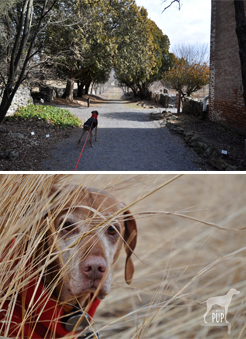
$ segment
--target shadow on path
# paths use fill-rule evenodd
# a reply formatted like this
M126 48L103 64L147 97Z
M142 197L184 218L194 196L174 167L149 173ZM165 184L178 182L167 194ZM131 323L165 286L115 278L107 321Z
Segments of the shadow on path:
M135 128L102 128L98 130L98 142L93 141L94 147L91 148L88 141L83 152L77 171L193 171L200 170L195 164L197 159L195 155L187 150L181 143L179 138L171 135L167 129ZM59 171L73 171L78 159L86 137L81 142L80 148L77 148L77 142L81 133L78 132L71 138L65 140L57 145L50 155L50 160L45 162L40 170Z

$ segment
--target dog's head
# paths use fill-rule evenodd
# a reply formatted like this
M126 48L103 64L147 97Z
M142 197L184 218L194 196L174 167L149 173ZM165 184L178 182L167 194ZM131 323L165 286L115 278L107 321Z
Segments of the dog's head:
M91 112L92 116L94 114L98 116L99 114L99 112L95 110Z
M51 254L60 253L59 258L54 261L49 268L47 278L51 281L59 274L59 282L55 290L55 294L61 301L74 303L78 300L81 304L87 298L89 294L96 292L99 299L103 298L109 293L111 286L112 267L119 255L123 242L126 252L125 275L126 282L130 284L132 279L134 268L131 258L132 253L135 249L137 237L137 229L135 220L128 209L121 214L117 213L124 207L121 203L110 194L105 191L88 188L82 188L74 194L71 193L72 198L62 206L58 206L47 215L45 222L49 222L50 225L46 240L47 248ZM54 188L52 195L54 198L60 194Z

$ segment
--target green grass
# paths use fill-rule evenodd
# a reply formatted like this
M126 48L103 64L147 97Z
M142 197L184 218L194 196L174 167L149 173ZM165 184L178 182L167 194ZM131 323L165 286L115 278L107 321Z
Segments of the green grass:
M16 120L20 119L27 120L43 120L49 123L53 124L62 128L78 126L81 126L82 123L80 119L72 114L69 110L51 106L35 105L31 104L26 107L19 107L15 114L13 116L7 117L7 120Z

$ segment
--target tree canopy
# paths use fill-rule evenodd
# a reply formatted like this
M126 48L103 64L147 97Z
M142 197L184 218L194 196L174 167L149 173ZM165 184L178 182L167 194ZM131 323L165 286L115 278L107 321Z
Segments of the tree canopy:
M174 57L169 51L170 42L167 36L162 33L162 32L153 21L148 18L148 14L145 8L136 6L134 2L130 8L127 22L122 22L117 52L117 57L114 66L116 77L119 83L131 88L135 94L139 91L140 95L144 96L148 95L148 88L151 83L161 78L161 74L173 64Z
M68 79L67 91L66 96L72 99L73 87L74 81L88 85L93 81L106 81L112 66L112 55L114 47L110 38L110 28L107 21L107 17L108 9L104 1L100 0L94 3L90 3L86 1L75 3L74 7L70 7L71 20L68 24L61 27L57 22L50 25L46 33L45 46L45 54L51 56L56 69L57 75L62 79ZM58 8L55 16L59 15L60 8Z
M199 64L201 63L194 63L188 64L184 59L180 59L182 60L177 61L174 67L164 73L163 80L166 83L172 88L178 91L181 91L182 96L190 96L194 92L200 89L204 86L209 83L209 66L205 63Z

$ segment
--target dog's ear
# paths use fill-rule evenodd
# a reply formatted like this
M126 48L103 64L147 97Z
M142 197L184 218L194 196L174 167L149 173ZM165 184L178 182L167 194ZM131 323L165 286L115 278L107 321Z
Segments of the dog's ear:
M136 246L137 240L137 227L136 222L134 218L129 210L128 210L124 212L124 224L125 228L124 235L124 240L125 242L124 247L127 255L126 259L125 268L125 280L127 284L131 284L132 279L134 271L134 266L132 261L131 256Z

